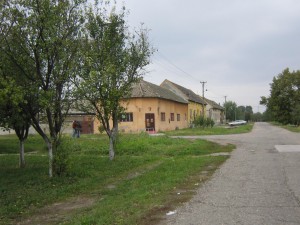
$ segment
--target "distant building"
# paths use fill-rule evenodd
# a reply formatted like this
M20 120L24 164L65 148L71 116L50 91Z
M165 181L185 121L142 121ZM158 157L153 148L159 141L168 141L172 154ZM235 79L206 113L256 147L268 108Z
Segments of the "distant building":
M207 102L206 109L206 117L210 118L217 124L223 124L224 120L224 107L221 106L215 102L206 98L203 99Z
M171 91L177 95L188 101L188 123L191 124L197 116L201 116L203 111L204 111L204 117L205 115L206 108L207 103L201 98L191 90L183 87L170 81L166 79L162 82L160 86L165 88Z

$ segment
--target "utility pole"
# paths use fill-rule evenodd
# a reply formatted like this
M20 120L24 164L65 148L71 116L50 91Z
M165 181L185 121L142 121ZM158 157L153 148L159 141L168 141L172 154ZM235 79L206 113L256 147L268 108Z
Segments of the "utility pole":
M202 95L203 101L205 101L204 97L204 93L205 89L204 88L206 82L207 84L206 80L204 83L204 81L200 81L200 82L202 85ZM204 103L202 106L202 116L204 117L205 116L204 113Z
M226 100L227 96L223 96L225 97L225 102L224 107L225 105L224 109L225 107L225 125L226 123Z

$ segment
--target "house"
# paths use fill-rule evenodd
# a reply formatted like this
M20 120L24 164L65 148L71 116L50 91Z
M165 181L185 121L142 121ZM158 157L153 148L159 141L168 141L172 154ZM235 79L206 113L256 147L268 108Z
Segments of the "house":
M97 128L94 123L95 121L95 113L88 113L80 111L74 108L70 109L64 120L63 126L61 128L61 132L65 134L70 134L70 136L73 132L72 124L74 120L78 121L80 123L81 127L81 134L93 134ZM50 133L48 123L44 120L40 120L40 126L43 130L46 133ZM30 125L29 134L38 134L36 130L31 126Z
M206 102L191 90L183 87L170 81L166 79L162 82L160 86L169 90L186 100L188 103L188 122L190 125L197 116L201 116L204 111L204 117L205 115L205 108L207 104Z
M72 125L73 121L77 120L80 124L81 128L80 130L81 134L93 134L97 128L94 123L95 121L95 113L87 113L80 111L72 109L71 109L65 119L65 124L63 128L63 132L66 133L72 133L73 130Z
M205 102L207 103L206 108L206 117L210 118L217 124L222 124L224 121L224 108L215 102L206 98L204 98Z
M187 113L188 111L188 101L175 94L169 90L146 81L143 80L133 85L131 95L129 98L125 99L121 102L122 106L126 108L126 112L121 116L119 126L119 131L128 132L139 132L144 131L153 132L180 129L188 127Z

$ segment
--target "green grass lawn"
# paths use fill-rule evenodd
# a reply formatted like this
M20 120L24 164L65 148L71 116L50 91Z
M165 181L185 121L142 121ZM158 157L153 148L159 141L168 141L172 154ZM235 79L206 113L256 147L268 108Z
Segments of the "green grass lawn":
M189 128L177 130L172 131L164 132L166 135L173 136L184 136L203 135L220 135L246 133L251 131L253 127L254 124L253 123L249 123L245 125L231 127L229 126L215 126L212 128Z
M48 168L48 162L47 151L42 139L38 136L30 136L25 145L26 159L26 169L18 169L18 139L14 136L0 136L0 224L12 224L41 214L41 209L54 203L69 201L72 197L93 199L93 207L88 207L69 212L61 218L61 223L65 220L64 224L155 224L156 216L189 199L192 195L194 189L228 158L228 156L209 156L208 154L218 152L230 152L235 147L231 145L223 146L202 140L173 139L166 136L152 137L146 134L132 135L120 135L117 147L115 160L110 161L108 155L108 138L103 135L83 135L78 139L64 138L64 144L70 153L68 175L61 177L49 178L47 174ZM203 176L200 172L205 170L207 175ZM183 193L178 195L178 191Z

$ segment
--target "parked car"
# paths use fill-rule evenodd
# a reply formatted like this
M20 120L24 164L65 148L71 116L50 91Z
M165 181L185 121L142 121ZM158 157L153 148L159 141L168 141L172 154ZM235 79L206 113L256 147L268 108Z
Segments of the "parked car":
M237 121L233 121L227 124L231 125L229 126L234 126L243 125L247 124L247 121L241 120L235 120Z

